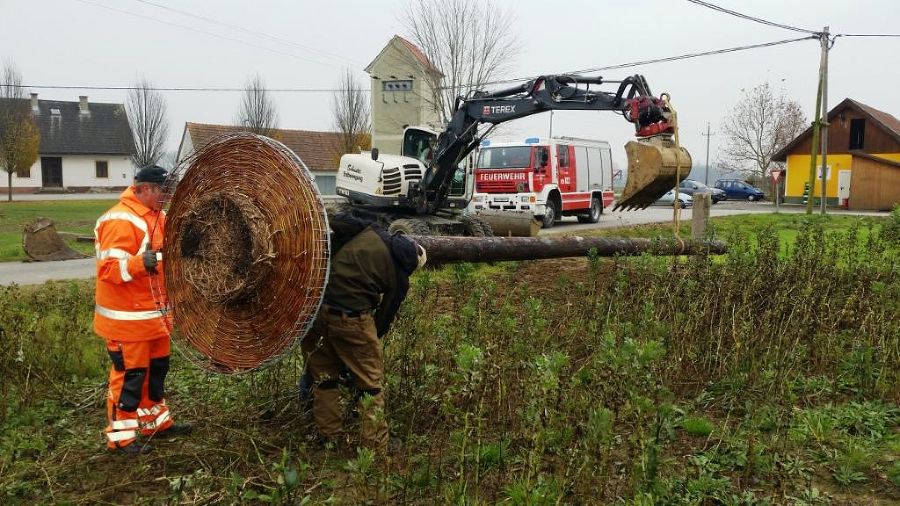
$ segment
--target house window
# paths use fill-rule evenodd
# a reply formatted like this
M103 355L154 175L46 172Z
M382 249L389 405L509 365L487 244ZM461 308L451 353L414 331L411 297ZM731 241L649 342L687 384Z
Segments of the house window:
M108 178L108 161L95 161L95 172L96 178Z
M849 150L864 150L865 119L851 119L850 124Z
M16 171L16 173L17 177L22 178L30 178L31 174L30 167L27 167L29 168L20 171Z

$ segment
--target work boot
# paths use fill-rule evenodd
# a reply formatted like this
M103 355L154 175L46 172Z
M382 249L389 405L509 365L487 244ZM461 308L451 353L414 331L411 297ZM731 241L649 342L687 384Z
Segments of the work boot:
M155 432L152 437L160 438L164 438L173 437L180 435L186 435L192 433L192 425L189 423L177 423L170 426L169 428Z
M148 454L153 451L153 445L136 443L132 443L125 446L116 448L110 449L114 454L133 456Z

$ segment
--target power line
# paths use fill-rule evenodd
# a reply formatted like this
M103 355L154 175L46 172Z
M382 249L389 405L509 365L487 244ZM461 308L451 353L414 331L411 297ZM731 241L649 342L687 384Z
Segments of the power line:
M321 54L321 55L340 59L352 63L356 63L343 56L300 44L266 33L253 30L237 25L221 21L189 12L174 8L147 0L134 0L134 1L186 16L205 21L209 23L231 28L252 35L295 47L301 49Z
M900 34L837 34L833 36L836 37L891 37L900 37Z
M163 91L212 92L245 92L246 88L210 87L152 87L122 86L99 86L65 85L14 85L12 84L7 86L19 88L52 89L93 90L122 90L126 91L137 90ZM266 92L307 93L340 92L347 91L369 92L369 89L353 89L349 90L343 89L307 88L266 88Z
M647 60L587 69L571 72L573 74L579 74L631 67L655 63L675 61L692 58L747 50L786 44L806 40L817 39L817 36L807 36L797 38L750 45L740 46L708 51L684 54L676 56Z
M689 53L675 56L638 61L566 72L564 74L568 75L577 74L583 74L601 71L633 67L657 63L668 62L712 55L722 54L779 45L791 43L805 40L818 39L817 34L808 36L756 44L733 47L701 52ZM528 77L500 80L483 83L483 85L489 85L506 84L520 82L526 82L534 79L540 76Z
M238 39L176 23L137 13L98 3L88 0L77 0L79 2L132 16L141 18L203 34L241 44L305 61L322 65L334 66L330 63L326 63L297 55L293 53L287 52Z
M668 57L645 60L567 72L566 74L581 74L646 65L656 63L668 62L705 56L728 53L792 43L804 40L817 39L815 35L792 39L788 39L757 44L740 46L709 51L690 53ZM111 90L133 90L141 88L132 86L77 86L55 85L20 85L24 88L53 89ZM224 92L242 92L245 88L211 87L153 87L147 89L157 91L201 91ZM318 88L273 88L266 91L279 92L335 92L346 90ZM485 82L481 85L495 85L529 81L534 79L538 76ZM367 92L372 90L364 89L352 90L353 91Z
M714 10L754 22L760 23L766 25L790 30L812 34L817 34L818 32L811 30L801 28L774 22L721 7L711 3L700 0L686 0L689 2Z

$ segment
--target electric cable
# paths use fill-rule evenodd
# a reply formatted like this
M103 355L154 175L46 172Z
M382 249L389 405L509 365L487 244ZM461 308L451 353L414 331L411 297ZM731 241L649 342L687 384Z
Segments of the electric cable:
M900 34L835 34L834 37L891 37L900 37Z
M786 44L805 40L818 39L817 34L808 36L756 44L732 47L715 50L691 53L668 57L637 61L606 66L578 70L563 73L566 75L575 74L581 74L646 65L650 64L675 61L705 56L715 55ZM532 77L528 77L493 81L482 84L484 85L492 85L531 81L539 76Z
M351 60L346 57L304 45L266 33L253 30L237 25L221 21L164 5L148 0L134 0L134 1L193 18L240 31L252 35L295 47L306 51L310 51L327 57L336 58L358 65L358 63Z
M789 25L769 21L758 17L752 16L728 9L722 7L702 0L687 0L688 2L727 14L751 21L770 26L801 32L812 34L818 34L819 32L812 30L805 29Z
M98 90L122 90L126 91L137 90L160 91L179 91L202 92L244 92L247 88L221 87L158 87L116 86L63 85L34 85L26 84L18 85L12 84L8 85L4 84L2 85L18 88L53 89ZM266 92L307 93L338 92L352 91L353 92L367 92L371 90L367 89L353 89L349 90L343 89L311 88L266 88Z
M82 3L118 12L124 14L141 18L203 34L229 41L234 42L278 54L291 57L300 60L321 65L334 66L331 62L324 62L297 55L293 53L269 47L211 32L176 23L114 7L87 0L76 0Z

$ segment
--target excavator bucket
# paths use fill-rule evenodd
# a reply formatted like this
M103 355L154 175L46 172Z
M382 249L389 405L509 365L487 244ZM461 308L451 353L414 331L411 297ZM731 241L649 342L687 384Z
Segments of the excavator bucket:
M692 161L689 153L683 148L677 148L671 138L659 136L635 141L629 141L625 147L628 160L628 173L625 189L613 209L629 210L646 208L680 183L690 173Z
M489 209L478 211L477 216L490 225L494 236L501 237L507 237L511 236L520 237L536 237L541 228L541 223L529 212L506 211L500 210Z
M36 261L51 261L87 258L88 256L77 251L68 246L61 236L56 230L53 221L47 218L39 218L24 227L23 242L23 249L28 257Z

